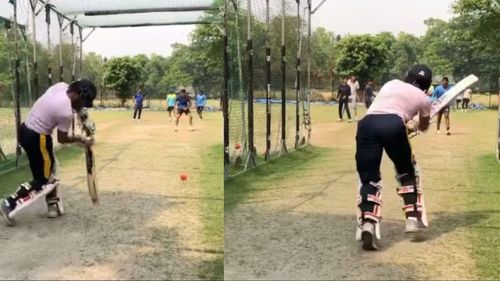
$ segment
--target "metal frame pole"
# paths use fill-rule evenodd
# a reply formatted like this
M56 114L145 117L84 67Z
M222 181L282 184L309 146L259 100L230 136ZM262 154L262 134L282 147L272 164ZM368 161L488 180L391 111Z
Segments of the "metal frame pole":
M266 142L265 161L268 161L270 153L271 145L271 105L270 101L271 83L271 57L270 34L270 12L269 1L271 0L266 0L266 24L267 28L266 33L266 89Z
M49 85L49 88L52 84L52 69L51 65L52 61L51 62L52 58L51 37L50 28L51 20L50 11L51 9L49 5L46 5L45 8L46 17L47 29L47 41L48 55L47 59L48 63L48 72L47 76Z
M301 36L302 38L301 32L301 28L300 5L300 0L296 0L297 6L297 50L296 73L296 110L296 114L295 119L296 123L295 130L296 128L295 137L295 149L299 147L300 133L300 120L299 107L300 105L299 96L301 84Z
M31 7L32 11L32 26L33 32L32 30L33 50L33 81L35 97L38 98L40 93L39 94L39 89L38 68L37 50L36 31L36 9L38 1L36 0L30 0Z
M75 81L76 75L76 52L74 36L74 25L72 21L70 24L71 43L72 49L72 66L71 81Z
M17 9L17 0L9 0L13 7L13 15L14 47L14 98L15 96L14 103L15 105L14 110L16 125L16 138L17 142L16 149L16 166L19 166L20 158L21 154L20 135L20 124L21 120L20 101L20 82L19 65L20 67L18 48L18 32Z
M255 156L254 133L254 110L253 106L254 94L254 87L253 58L253 53L252 30L251 26L252 22L252 11L251 0L247 0L247 44L248 66L248 91L247 95L248 111L248 141L249 149L248 158L246 164L246 168L250 163L254 168L256 165Z
M228 167L230 163L229 150L229 114L228 101L229 79L229 54L228 35L227 12L227 0L224 0L224 36L223 41L224 47L223 51L224 69L224 81L222 97L223 122L224 152L224 178L226 179L228 176Z
M285 30L285 0L282 0L282 4L281 35L281 74L282 85L281 92L281 141L282 145L281 147L280 154L287 153L286 134L286 81L287 77L286 72L286 45L284 32Z
M59 80L60 82L64 81L64 75L63 56L63 44L62 46L63 40L63 29L64 17L58 13L57 14L59 26Z

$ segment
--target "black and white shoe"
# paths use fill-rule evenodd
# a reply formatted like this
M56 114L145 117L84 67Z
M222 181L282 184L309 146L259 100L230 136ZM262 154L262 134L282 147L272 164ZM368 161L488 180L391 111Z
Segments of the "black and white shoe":
M15 224L13 220L11 218L10 220L9 214L11 211L10 207L7 205L7 201L8 200L4 199L0 201L0 213L4 221L7 226L12 226Z

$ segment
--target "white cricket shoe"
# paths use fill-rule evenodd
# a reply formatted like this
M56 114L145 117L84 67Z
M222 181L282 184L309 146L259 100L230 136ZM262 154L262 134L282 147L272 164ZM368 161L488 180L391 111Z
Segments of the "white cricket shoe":
M10 219L9 214L11 211L9 207L7 205L7 201L8 200L4 199L0 201L0 213L4 221L7 226L12 226L14 225L14 221Z
M53 203L48 204L48 211L47 216L50 218L56 218L63 215L64 213L62 206L62 203L59 199L59 202Z
M425 238L424 234L426 229L424 225L421 220L415 217L408 217L406 221L406 225L405 232L410 235L410 238L414 241L423 241Z
M361 236L362 246L364 250L378 250L378 248L375 241L376 240L375 231L375 224L367 221L363 223L361 231Z

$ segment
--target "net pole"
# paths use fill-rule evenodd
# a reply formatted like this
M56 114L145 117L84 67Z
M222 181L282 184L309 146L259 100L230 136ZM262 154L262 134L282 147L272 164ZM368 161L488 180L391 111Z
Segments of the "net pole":
M281 23L281 78L282 82L281 89L281 141L282 145L281 148L280 153L287 153L286 136L286 81L287 77L286 72L286 54L285 29L285 0L282 0Z
M71 42L72 52L72 68L71 81L75 81L76 75L76 62L77 58L76 57L76 44L74 38L74 22L71 22L70 25Z
M500 92L499 90L498 97L498 123L497 140L497 150L496 157L498 162L500 162Z
M48 85L51 86L52 84L52 72L51 61L52 57L51 42L51 36L50 30L51 18L50 14L51 10L49 5L45 5L45 10L47 29L47 43L48 53L47 57L48 65L48 75L47 73Z
M310 105L311 85L311 46L312 26L311 19L312 11L311 13L312 4L312 0L308 0L308 25L307 48L307 59L308 63L307 70L307 107L305 123L308 133L307 142L310 143L311 133L312 128L311 125L311 109Z
M63 23L64 19L63 16L58 13L57 12L57 16L59 25L59 80L61 83L64 79L64 75L63 58Z
M223 68L224 74L224 80L222 100L223 119L223 123L224 151L224 178L227 178L228 174L228 166L230 162L229 151L229 110L228 106L229 74L229 70L228 35L227 12L227 0L224 0L224 35L223 39L224 49L223 58L224 64Z
M271 0L266 0L266 24L267 28L266 33L266 89L266 142L265 161L268 161L269 156L271 147L271 106L270 102L271 82L271 58L270 35L270 10L269 1Z
M296 0L297 6L297 49L296 72L296 90L295 88L296 95L295 99L296 99L295 126L296 131L295 134L295 148L298 148L299 144L300 134L300 127L299 106L300 102L299 101L299 96L301 84L301 57L300 59L301 51L301 28L300 5L300 0Z
M254 110L253 106L254 94L254 87L253 58L253 53L252 30L251 26L252 22L252 6L251 4L252 0L247 0L247 44L248 66L248 83L247 88L248 118L248 138L249 152L246 167L250 164L254 167L256 166L255 157L254 132Z
M242 60L240 34L239 10L238 7L238 0L235 0L234 4L234 8L236 12L235 18L236 20L236 32L237 50L238 72L238 84L239 82L238 91L240 99L241 113L241 122L242 126L241 135L241 140L244 142L242 151L244 152L248 150L247 135L247 129L245 103L243 88L243 79Z
M83 70L83 39L82 34L83 36L83 29L82 27L78 25L79 39L79 67L80 77L82 76Z
M17 142L16 147L16 166L19 166L20 158L21 154L20 135L20 124L21 120L20 101L20 76L19 69L20 65L19 58L19 53L18 46L19 48L18 35L19 29L17 17L17 0L10 0L10 2L13 6L13 20L14 42L14 93L15 97L14 100L15 108L14 106L15 113L14 111L16 126L16 138Z
M32 30L33 52L33 85L35 94L35 98L39 98L39 89L38 70L38 64L37 51L36 30L36 10L38 1L36 0L30 0L32 15Z

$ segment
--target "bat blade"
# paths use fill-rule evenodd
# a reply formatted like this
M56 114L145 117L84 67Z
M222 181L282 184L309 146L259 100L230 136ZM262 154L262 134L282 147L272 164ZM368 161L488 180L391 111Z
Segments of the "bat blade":
M86 159L87 175L87 179L88 191L90 196L93 203L93 204L97 205L99 200L98 201L98 196L96 180L95 165L95 160L92 148L88 147L86 151Z
M449 90L438 100L433 102L432 105L430 117L431 119L437 115L442 109L448 105L463 91L479 80L475 75L471 74L457 83Z

